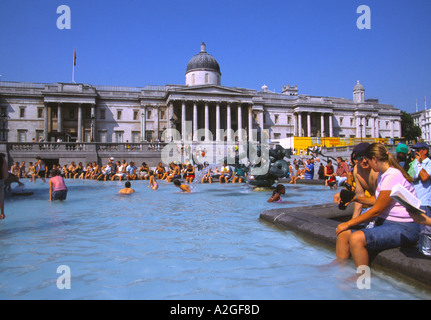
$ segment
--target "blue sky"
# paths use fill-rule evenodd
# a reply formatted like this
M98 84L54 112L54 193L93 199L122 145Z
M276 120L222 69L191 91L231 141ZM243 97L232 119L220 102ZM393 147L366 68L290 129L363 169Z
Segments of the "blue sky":
M366 88L366 98L379 98L381 103L391 104L405 111L415 112L417 99L420 111L424 109L424 97L428 96L428 108L431 108L431 18L431 0L402 1L398 0L278 0L257 1L253 0L188 0L160 1L64 0L58 1L0 0L0 79L4 81L43 82L71 82L73 50L77 51L77 65L75 69L75 81L96 85L140 86L151 85L184 84L187 62L199 52L202 40L206 43L208 53L212 54L220 64L222 75L222 85L260 90L265 83L271 91L280 92L284 84L297 85L301 94L352 98L352 89L358 79ZM360 15L356 11L359 5L368 5L371 10L371 30L359 30L355 23ZM62 4L71 8L71 30L57 29L57 8Z

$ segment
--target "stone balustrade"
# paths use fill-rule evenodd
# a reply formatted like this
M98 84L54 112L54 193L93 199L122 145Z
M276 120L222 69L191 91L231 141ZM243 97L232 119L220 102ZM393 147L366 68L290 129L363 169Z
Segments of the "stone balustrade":
M36 157L40 157L48 162L70 163L71 161L87 163L92 162L105 163L109 157L113 157L118 160L123 159L137 163L146 162L155 166L161 158L161 151L166 144L158 142L154 143L147 142L137 143L77 143L63 142L59 143L55 142L0 142L0 152L6 155L10 165L15 162L30 161L34 162Z

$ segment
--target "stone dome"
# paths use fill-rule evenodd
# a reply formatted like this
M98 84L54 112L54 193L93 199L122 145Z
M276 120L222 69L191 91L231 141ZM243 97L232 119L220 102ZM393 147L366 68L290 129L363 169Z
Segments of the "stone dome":
M356 85L354 86L353 91L363 91L365 90L363 86L361 86L363 85L359 83L359 80L358 80Z
M353 92L353 99L354 103L364 103L365 101L365 90L363 86L359 83L359 79L354 87Z
M186 73L197 70L203 70L216 72L220 74L221 74L219 65L215 58L211 55L206 52L206 47L204 42L202 42L201 47L201 52L192 57L187 66Z

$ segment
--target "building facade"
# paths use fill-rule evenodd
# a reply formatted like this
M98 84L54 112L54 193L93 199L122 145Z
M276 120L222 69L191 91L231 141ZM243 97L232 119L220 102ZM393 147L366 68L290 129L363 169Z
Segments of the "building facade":
M426 106L425 106L425 110L419 111L412 113L412 117L415 125L419 126L422 132L422 134L421 139L429 144L431 143L431 110L427 109L426 110Z
M243 88L222 86L220 66L214 57L206 52L206 45L202 43L200 52L193 57L187 65L184 85L175 85L132 87L105 86L77 83L46 83L0 82L0 140L16 142L47 141L82 142L122 143L126 142L159 141L169 139L189 139L195 141L246 141L259 139L259 135L265 130L273 142L296 137L341 138L397 138L401 136L401 111L392 105L380 104L377 99L365 99L365 89L358 81L354 87L352 99L316 96L300 94L297 86L284 85L281 93L272 92L264 85L260 91ZM178 135L162 134L169 128L177 129Z

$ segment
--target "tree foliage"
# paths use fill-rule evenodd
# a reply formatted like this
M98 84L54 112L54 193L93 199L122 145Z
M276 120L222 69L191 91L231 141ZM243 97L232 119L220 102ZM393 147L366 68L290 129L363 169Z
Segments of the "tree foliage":
M420 127L414 124L413 118L410 114L403 111L401 111L401 119L402 137L407 140L418 140L422 135L422 131Z

